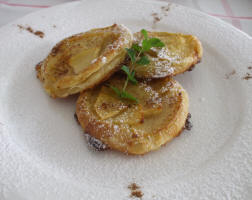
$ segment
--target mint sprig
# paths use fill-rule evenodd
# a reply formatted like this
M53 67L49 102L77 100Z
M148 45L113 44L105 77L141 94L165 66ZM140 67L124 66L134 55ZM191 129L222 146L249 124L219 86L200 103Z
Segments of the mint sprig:
M145 55L141 57L136 63L139 65L148 65L150 62L147 56L146 57Z
M140 31L144 38L141 44L142 45L134 44L133 44L131 48L125 48L129 57L130 57L131 63L131 68L125 65L122 66L121 70L124 71L127 76L127 77L122 90L110 85L110 87L117 95L118 96L123 99L128 99L134 101L138 103L138 99L132 95L125 91L127 87L129 80L132 84L136 85L138 82L135 77L135 71L134 69L136 64L139 66L145 66L149 64L150 62L148 58L144 53L148 51L153 47L163 47L166 45L158 38L150 38L148 37L148 33L144 28Z
M129 67L128 67L124 65L123 65L121 69L126 73L129 80L129 81L135 85L139 82L135 79L134 74L135 76L135 71L130 72L130 71Z
M148 51L153 47L163 47L166 45L158 38L149 38L146 30L142 29L141 32L144 36L144 40L142 42L142 52L144 52Z
M135 51L140 52L142 50L142 46L141 48L138 44L134 43L132 46L132 47Z
M110 87L117 95L118 96L123 99L126 99L134 101L138 103L138 99L133 96L127 92L122 90L120 90L116 87L110 85Z
M148 39L148 32L144 29L142 29L141 32L144 37L144 39Z
M135 53L136 54L135 50L133 48L127 49L129 48L125 48L125 49L127 52L130 58L132 63L134 63L136 60L135 55L136 57Z

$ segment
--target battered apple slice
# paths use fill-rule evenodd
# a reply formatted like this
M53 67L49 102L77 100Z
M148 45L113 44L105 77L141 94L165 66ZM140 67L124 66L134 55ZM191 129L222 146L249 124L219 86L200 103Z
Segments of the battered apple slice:
M66 97L72 94L78 93L84 90L91 88L110 77L114 72L118 70L119 64L125 59L126 53L125 48L131 47L133 37L131 32L125 26L115 24L111 26L103 28L93 29L84 33L77 34L63 40L56 45L44 61L36 67L37 72L37 76L43 83L46 92L51 96L55 98L58 97Z
M151 62L146 66L136 65L135 68L136 73L136 77L141 78L159 78L176 75L192 69L195 64L199 63L202 57L203 51L201 43L195 36L191 35L186 35L179 33L157 32L148 32L149 38L157 38L161 40L165 45L164 47L152 47L149 51L145 53L148 58ZM140 45L144 39L142 33L138 32L134 34L134 43Z
M188 113L188 96L186 92L179 83L171 78L167 78L163 79L158 79L150 81L140 82L136 85L130 84L127 87L127 91L133 95L138 99L138 102L117 98L112 94L112 99L106 97L102 100L104 89L101 89L105 86L99 86L94 89L85 91L81 93L77 101L76 111L78 119L85 132L106 144L111 149L117 150L129 154L143 154L157 149L181 133L184 127ZM97 105L93 106L95 101L102 105L102 102L110 105L109 100L123 108L116 112L113 107L109 106L105 113L106 117L100 118L104 115L102 111L98 116ZM121 90L125 80L118 76L114 76L107 81L107 83L113 85ZM151 101L150 107L145 103Z
M144 120L143 110L141 105L132 105L126 101L123 101L115 95L115 94L110 88L103 86L100 91L96 101L94 105L94 108L97 114L100 118L101 120L110 119L108 118L113 119L114 124L135 124L139 123Z
M98 115L102 120L110 118L116 115L117 115L128 107L125 102L124 102L117 98L111 89L104 86L103 85L100 92L94 105L95 110Z

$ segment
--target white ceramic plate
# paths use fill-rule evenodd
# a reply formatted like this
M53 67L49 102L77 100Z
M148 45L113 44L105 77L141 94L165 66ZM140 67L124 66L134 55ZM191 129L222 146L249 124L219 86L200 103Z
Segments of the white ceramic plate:
M0 170L0 199L13 200L68 199L130 199L130 191L127 187L130 183L134 182L141 186L141 190L144 194L143 199L245 199L252 199L252 79L246 80L242 78L247 74L252 72L248 67L252 65L252 41L250 37L229 25L219 20L196 11L177 5L160 2L127 0L123 1L113 0L96 0L70 3L47 9L31 14L0 29ZM196 35L202 42L204 50L204 55L201 63L192 71L176 77L187 90L190 97L190 111L192 115L193 128L190 132L186 131L179 137L157 151L149 153L144 156L127 156L113 151L99 152L92 151L87 144L81 129L74 120L75 104L76 97L65 99L52 99L45 93L35 75L34 66L45 57L53 46L64 37L96 27L103 27L114 23L124 24L134 31L142 29L187 33ZM17 27L17 25L31 26L35 30L41 30L46 34L43 39ZM154 25L152 13L156 13L162 19Z

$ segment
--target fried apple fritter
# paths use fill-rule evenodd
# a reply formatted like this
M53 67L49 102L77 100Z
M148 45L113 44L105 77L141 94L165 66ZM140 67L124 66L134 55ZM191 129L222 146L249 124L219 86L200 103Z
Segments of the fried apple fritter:
M158 149L163 145L178 135L183 130L188 113L188 96L186 92L179 83L171 78L166 78L164 79L158 79L150 81L141 82L137 85L129 84L126 91L132 94L140 101L138 103L127 100L119 99L109 87L105 89L103 88L107 86L99 86L94 89L85 91L81 93L77 101L76 112L80 123L86 133L100 140L110 148L129 154L143 154ZM124 80L116 74L108 80L108 84L112 85L119 88L123 86ZM111 95L111 98L103 98L105 95ZM100 106L97 111L97 101ZM114 107L116 107L118 111L116 113ZM103 109L107 112L102 111Z
M169 76L173 76L182 73L191 69L195 64L199 63L202 57L203 52L201 44L199 40L195 36L191 35L186 35L179 33L157 32L148 32L148 36L151 38L158 38L166 45L163 47L152 47L146 54L151 63L144 67L140 65L135 65L136 77L141 78L161 78ZM143 39L143 35L139 32L137 32L134 35L135 44L136 43L140 45Z
M50 53L40 66L37 67L37 75L43 83L43 85L47 93L54 98L59 97L66 97L72 94L78 93L89 88L91 88L110 77L118 68L120 63L125 59L126 53L125 48L129 48L131 46L133 37L130 31L125 26L115 24L109 27L93 29L84 33L77 34L65 39L60 42L52 49Z

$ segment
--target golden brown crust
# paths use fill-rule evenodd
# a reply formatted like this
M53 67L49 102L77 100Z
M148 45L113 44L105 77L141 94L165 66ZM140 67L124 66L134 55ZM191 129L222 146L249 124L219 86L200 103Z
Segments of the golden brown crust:
M38 76L43 82L43 86L48 94L53 97L65 97L93 87L106 79L118 69L118 65L124 60L126 53L124 49L130 47L132 43L132 34L125 26L113 24L113 26L91 30L87 32L75 35L65 39L58 43L52 50L41 66Z
M114 121L116 117L109 120L101 120L96 114L93 108L92 104L96 99L99 92L99 87L94 90L89 90L80 94L77 103L76 112L81 125L84 128L85 132L100 140L111 148L129 154L143 154L158 149L163 145L178 135L183 129L188 113L188 96L186 92L178 83L178 82L172 79L167 78L152 81L147 83L158 92L162 99L162 103L163 109L162 113L156 114L155 116L146 118L143 123L141 123L130 125L122 123L123 124L115 124Z
M41 74L41 67L43 63L43 61L39 62L35 67L36 71L36 75L38 79L42 82L43 82L43 78Z
M178 33L156 32L148 32L149 37L155 37L161 39L161 41L165 43L165 47L161 48L152 48L150 52L147 52L147 55L151 61L147 68L140 67L136 69L136 77L146 79L149 78L163 78L169 76L173 76L186 72L184 71L189 71L198 63L199 63L202 57L203 53L201 42L194 36L190 35L186 35ZM134 33L135 42L139 43L143 39L141 33Z
M120 67L122 66L118 65L116 67L112 69L107 71L107 73L103 73L105 74L99 78L98 78L94 80L94 77L91 76L89 82L87 82L87 87L86 85L85 90L94 88L96 86L102 83L108 79L116 72L120 69ZM42 82L44 82L44 79L41 74L41 67L43 63L43 61L42 61L38 63L35 68L36 71L36 75L38 79ZM55 98L56 97L52 96L53 97ZM66 95L65 97L67 97Z

